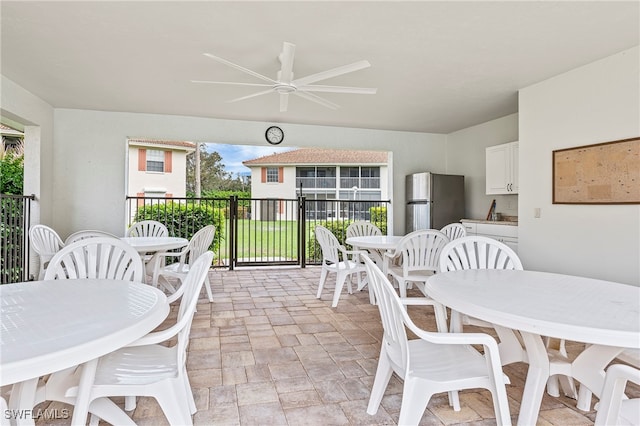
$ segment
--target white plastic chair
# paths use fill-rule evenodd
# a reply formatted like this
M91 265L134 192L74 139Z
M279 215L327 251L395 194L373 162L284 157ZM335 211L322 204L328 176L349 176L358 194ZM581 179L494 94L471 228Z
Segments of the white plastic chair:
M607 370L603 390L598 406L595 421L595 426L618 425L636 425L640 424L640 398L626 399L624 393L627 382L630 381L636 384L640 385L640 370L631 366L620 364L613 364Z
M620 360L629 364L637 369L640 369L640 349L634 348L627 348L616 357L619 361ZM585 411L589 411L591 407L592 394L591 390L584 386L580 386L578 396L578 400L576 406L581 410Z
M138 253L134 248L117 238L107 237L93 237L78 240L64 247L53 256L46 271L44 279L49 280L93 278L123 280L135 282L144 282L144 266ZM40 387L36 396L36 401L40 402L46 399L46 393L51 392L58 395L62 393L61 389L77 372L75 367L55 373L48 381L46 385ZM133 403L135 405L134 401L127 402L128 406Z
M120 349L101 358L98 363L94 383L91 389L91 400L117 396L134 397L141 396L154 397L158 402L170 425L192 425L192 415L197 411L186 368L187 349L192 321L200 293L213 259L213 252L207 251L193 261L188 272L182 281L183 294L178 311L176 324L165 330L151 333L124 348ZM77 386L69 389L66 393L67 397L74 398L77 394ZM94 418L91 423L96 423Z
M346 236L347 238L363 236L371 236L382 235L382 231L374 224L370 222L362 221L354 221L347 227L346 232ZM368 251L373 260L377 263L381 265L382 259L383 251L370 249Z
M439 268L440 272L471 269L494 269L523 270L522 264L516 253L506 245L494 239L482 236L468 236L453 240L442 250L439 260ZM501 341L501 358L504 364L526 360L526 353L521 342L517 340L517 345L512 339L514 335L510 330L495 327ZM452 311L450 330L454 332L462 332L463 325L473 325L483 327L494 327L487 322ZM504 348L508 348L515 353L509 352Z
M143 220L145 221L136 222L127 230L126 235L128 237L165 237L170 235L166 226L160 222L153 220Z
M441 392L449 392L473 388L484 388L489 390L492 396L497 425L510 425L510 416L505 384L508 380L502 371L497 343L491 336L481 333L437 333L424 331L414 324L407 313L400 298L385 275L368 256L363 256L371 286L375 294L383 327L383 336L377 370L367 410L367 414L374 415L377 411L392 374L395 372L404 382L401 408L398 425L417 425L422 417L432 395ZM419 338L408 341L406 329L408 329ZM480 353L472 345L483 345L484 354Z
M375 236L382 235L382 231L373 223L365 221L354 221L346 229L346 238L365 236ZM385 251L374 249L367 249L367 251L371 257L378 265L382 265L382 257ZM369 292L370 298L370 303L375 305L375 299L372 291ZM362 287L357 288L360 290L366 285L366 279L362 281ZM356 246L355 249L359 249Z
M414 283L434 307L438 331L447 331L445 308L428 297L424 288L427 279L439 270L438 265L440 253L449 241L445 234L437 230L428 229L414 231L404 236L397 245L395 252L384 254L383 271L397 282L401 298L406 297L406 292L409 284Z
M82 230L71 234L65 240L65 245L73 243L80 240L88 238L102 237L119 238L115 235L104 231L96 230Z
M358 288L362 288L362 280L361 273L365 272L364 264L360 260L358 255L365 252L357 251L348 251L328 229L320 225L315 227L315 236L322 250L322 267L319 285L316 298L320 299L325 282L329 273L336 273L336 281L332 303L332 307L336 307L346 280L349 294L352 294L351 280L346 279L355 273L358 278Z
M443 227L441 230L449 239L451 241L455 239L460 238L467 236L466 232L466 228L460 223L452 223Z
M119 239L108 237L95 237L77 241L66 246L53 256L46 271L44 280L89 278L112 279L143 282L144 278L144 268L138 252L133 248Z
M167 277L176 278L183 282L189 272L192 263L208 250L213 241L216 228L213 224L204 227L194 234L185 249L180 252L160 252L154 255L154 261L149 263L150 272L153 277L153 283L157 288L160 284L169 290L172 294L167 297L171 304L180 297L184 290L182 285L176 289L167 279ZM209 301L213 303L213 297L210 282L208 276L205 279L205 286ZM177 257L179 261L165 266L165 260L169 257Z
M479 236L468 236L453 240L444 248L440 256L439 266L441 272L469 269L495 269L522 270L523 266L517 254L507 245L489 237ZM450 330L454 332L462 332L463 325L472 325L482 327L494 327L499 338L500 357L504 365L516 362L527 362L526 350L522 341L512 330L452 311L451 318ZM564 341L560 341L557 349L547 348L550 356L550 376L547 389L548 393L553 396L559 396L559 386L561 386L565 394L575 399L578 395L574 382L566 373L571 366L564 345Z
M167 237L169 234L167 227L159 221L151 220L144 220L133 224L126 232L126 237ZM154 253L140 253L145 266L153 259Z
M365 221L355 221L350 223L346 230L347 237L366 236L378 235L382 235L382 231L376 225L371 222Z
M39 258L39 272L38 279L42 280L45 274L45 271L51 259L65 244L56 232L51 228L45 225L38 224L31 227L29 231L29 237L33 248Z

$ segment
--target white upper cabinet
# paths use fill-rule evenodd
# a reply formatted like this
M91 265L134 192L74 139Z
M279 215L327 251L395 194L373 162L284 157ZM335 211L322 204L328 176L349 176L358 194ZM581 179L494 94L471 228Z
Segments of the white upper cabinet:
M518 194L518 176L519 172L518 163L518 141L494 146L486 147L486 194Z

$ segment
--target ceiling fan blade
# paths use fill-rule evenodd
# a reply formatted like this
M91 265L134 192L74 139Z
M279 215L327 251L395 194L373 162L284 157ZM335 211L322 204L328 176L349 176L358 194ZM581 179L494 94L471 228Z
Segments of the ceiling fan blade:
M275 84L277 83L277 81L253 71L231 62L227 60L214 55L208 53L204 53L204 55L219 62L236 69L263 80Z
M363 60L354 63L318 73L314 74L298 79L294 80L292 83L297 86L302 86L319 81L327 79L348 73L360 70L371 66L369 62L365 60Z
M281 68L279 78L280 82L288 84L291 83L293 76L293 65L295 53L295 45L291 43L284 42L283 46L283 50L280 57L281 64Z
M335 110L341 107L336 104L318 96L314 94L300 91L295 91L294 94L303 98L319 104L331 109Z
M304 86L297 86L298 90L310 92L326 92L341 93L364 94L377 94L377 88L350 87L340 86L313 85L306 85Z
M230 103L252 98L273 92L273 88L272 90L271 88L266 90L258 92L245 96L226 101Z
M286 112L288 107L289 94L287 93L281 93L280 96L280 112Z
M191 80L192 83L216 84L232 85L247 86L268 87L273 87L273 84L253 83L229 82L215 81L213 81Z

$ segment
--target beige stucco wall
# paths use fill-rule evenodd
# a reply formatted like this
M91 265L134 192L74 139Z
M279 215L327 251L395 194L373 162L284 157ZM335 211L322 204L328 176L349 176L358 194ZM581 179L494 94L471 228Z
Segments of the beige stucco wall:
M172 150L172 171L169 173L161 172L139 171L138 167L139 149L155 149L165 151L165 147L143 146L130 145L128 152L128 184L127 195L131 196L135 196L150 189L163 190L174 197L186 197L186 159L187 151Z

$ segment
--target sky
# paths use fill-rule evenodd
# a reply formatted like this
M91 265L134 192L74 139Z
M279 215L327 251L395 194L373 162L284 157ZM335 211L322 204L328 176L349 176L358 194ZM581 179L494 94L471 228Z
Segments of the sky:
M206 152L218 152L221 157L226 171L231 173L234 177L238 174L244 175L250 172L249 168L242 164L243 161L250 160L277 153L288 151L297 148L285 147L263 146L241 145L230 145L226 144L206 143Z

